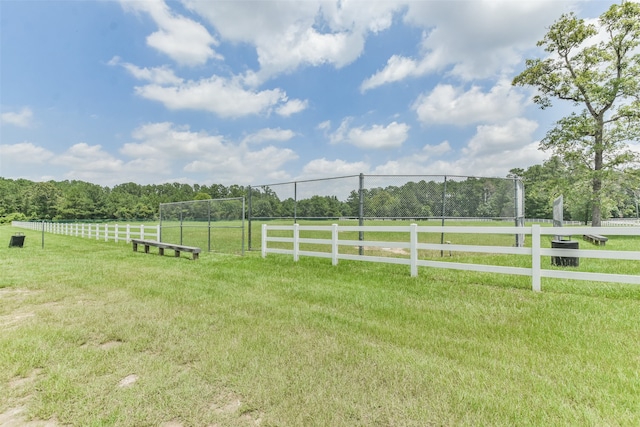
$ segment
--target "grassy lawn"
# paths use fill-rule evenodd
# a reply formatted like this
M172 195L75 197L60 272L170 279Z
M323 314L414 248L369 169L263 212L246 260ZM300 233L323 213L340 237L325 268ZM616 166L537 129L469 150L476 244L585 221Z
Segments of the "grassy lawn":
M14 228L3 226L0 235L0 422L50 421L50 425L103 426L249 426L602 425L640 425L640 287L544 280L542 294L530 291L530 278L421 268L418 278L411 278L407 267L342 261L334 268L327 259L303 258L296 264L287 256L248 254L244 257L204 252L199 260L133 253L130 245L47 234L43 250L38 232L25 231L27 243L23 249L6 247Z

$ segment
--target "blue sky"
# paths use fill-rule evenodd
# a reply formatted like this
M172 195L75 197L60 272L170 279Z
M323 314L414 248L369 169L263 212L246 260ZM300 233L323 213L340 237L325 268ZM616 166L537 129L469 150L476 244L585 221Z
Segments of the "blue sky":
M586 19L596 19L613 1L484 1L268 1L160 0L126 1L0 0L0 177L38 181L76 179L109 186L131 181L143 184L174 182L206 184L260 184L357 174L432 174L505 176L510 169L541 163L549 154L538 151L538 141L571 106L560 104L541 112L531 101L531 90L511 87L511 80L524 68L524 60L542 55L535 45L559 14L571 11Z

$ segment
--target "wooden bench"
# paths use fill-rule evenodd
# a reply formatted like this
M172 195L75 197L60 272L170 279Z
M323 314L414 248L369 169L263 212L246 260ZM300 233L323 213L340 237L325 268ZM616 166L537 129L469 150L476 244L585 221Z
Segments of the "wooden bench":
M585 234L584 236L583 234L583 239L591 242L592 243L600 246L600 245L604 246L608 240L608 238L604 236L593 234Z
M201 251L201 249L197 247L193 247L169 243L167 243L149 240L132 239L133 251L137 253L138 245L144 245L144 252L149 253L150 246L157 247L160 255L164 255L164 250L169 249L174 251L175 257L179 257L181 252L187 252L192 253L193 259L197 260Z

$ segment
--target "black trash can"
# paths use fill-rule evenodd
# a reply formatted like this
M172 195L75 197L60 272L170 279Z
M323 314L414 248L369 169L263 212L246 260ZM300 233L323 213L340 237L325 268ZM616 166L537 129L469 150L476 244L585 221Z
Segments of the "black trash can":
M579 257L569 257L551 256L551 264L555 266L575 267L579 266ZM552 248L565 249L579 249L579 242L570 240L552 240L551 245Z
M21 233L17 233L11 237L9 244L9 247L23 247L25 238L24 234Z

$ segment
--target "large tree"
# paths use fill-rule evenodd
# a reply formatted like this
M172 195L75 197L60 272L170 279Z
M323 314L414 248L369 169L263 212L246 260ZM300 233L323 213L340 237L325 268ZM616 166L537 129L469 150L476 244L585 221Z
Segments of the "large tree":
M603 209L607 204L607 187L614 172L627 166L637 158L628 148L628 143L640 137L640 3L626 1L619 5L615 4L600 16L597 24L587 23L572 13L563 15L551 26L543 39L538 44L549 54L543 59L530 59L526 61L526 69L513 80L514 85L534 87L539 91L533 99L542 109L551 106L552 99L568 101L581 109L558 121L541 142L541 148L552 152L562 158L566 165L590 187L593 226L600 226Z

